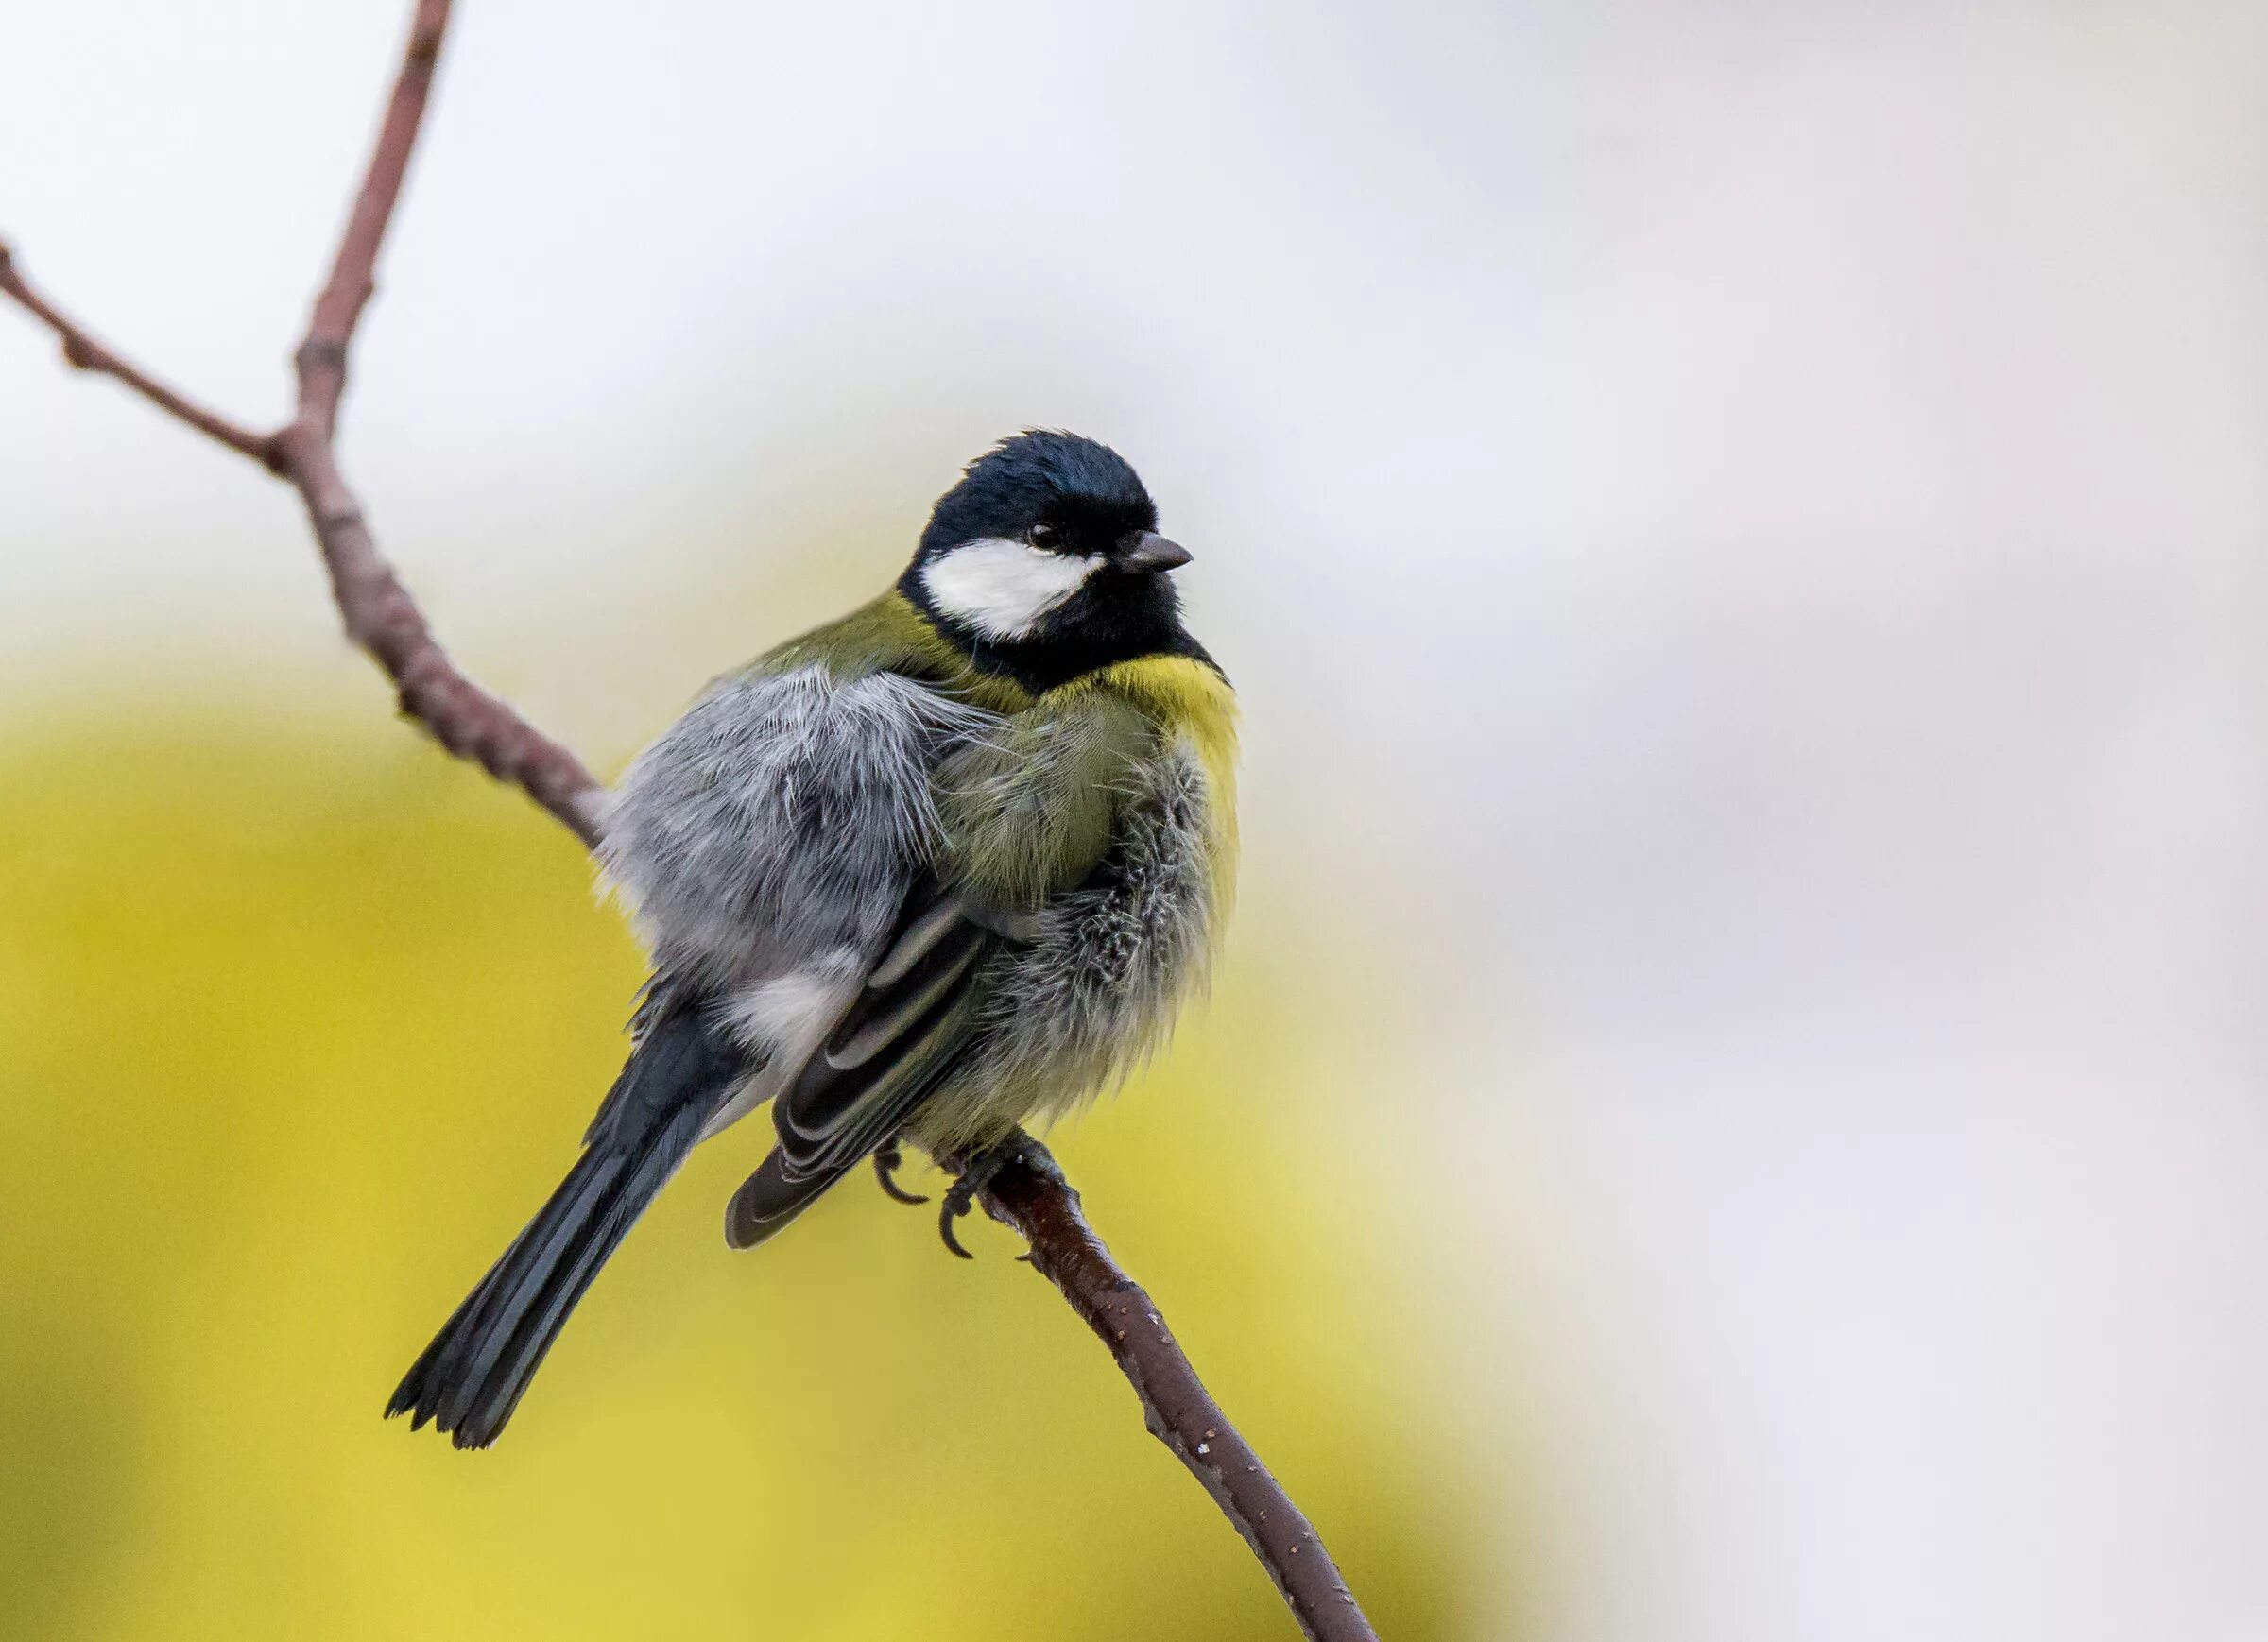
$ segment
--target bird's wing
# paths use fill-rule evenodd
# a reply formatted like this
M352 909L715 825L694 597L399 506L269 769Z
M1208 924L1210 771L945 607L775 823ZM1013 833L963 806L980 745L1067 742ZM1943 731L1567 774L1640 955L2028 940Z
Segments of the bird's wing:
M955 1058L975 1025L977 975L1004 937L967 916L959 899L939 887L918 887L889 946L850 1008L775 1103L776 1122L788 1172L808 1177L852 1164L879 1145Z
M930 874L910 894L887 945L847 1011L774 1102L776 1148L735 1195L728 1211L727 1239L735 1247L750 1247L782 1226L839 1176L890 1138L917 1106L959 1065L975 1036L983 1007L976 983L988 959L1011 939L1001 929L971 916L957 896Z

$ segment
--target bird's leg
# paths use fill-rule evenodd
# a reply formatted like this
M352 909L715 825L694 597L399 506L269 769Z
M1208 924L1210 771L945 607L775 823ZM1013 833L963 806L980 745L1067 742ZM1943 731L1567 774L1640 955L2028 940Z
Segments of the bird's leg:
M966 1260L974 1258L956 1239L954 1221L968 1215L994 1176L1008 1164L1023 1156L1031 1141L1020 1128L1012 1132L1007 1138L983 1150L952 1160L958 1165L958 1173L943 1196L939 1223L940 1236L948 1250Z
M880 1186L886 1195L896 1202L909 1206L926 1204L930 1199L925 1195L908 1191L898 1184L895 1176L903 1160L899 1142L894 1137L874 1152L871 1158Z

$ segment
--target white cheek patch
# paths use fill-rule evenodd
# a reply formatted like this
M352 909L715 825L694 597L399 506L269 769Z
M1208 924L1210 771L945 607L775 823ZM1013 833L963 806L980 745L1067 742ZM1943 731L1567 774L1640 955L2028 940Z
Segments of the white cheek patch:
M1101 557L1053 554L1006 539L983 538L959 545L927 566L922 573L923 587L937 609L992 639L1014 639L1029 633L1049 611L1065 602L1103 565Z

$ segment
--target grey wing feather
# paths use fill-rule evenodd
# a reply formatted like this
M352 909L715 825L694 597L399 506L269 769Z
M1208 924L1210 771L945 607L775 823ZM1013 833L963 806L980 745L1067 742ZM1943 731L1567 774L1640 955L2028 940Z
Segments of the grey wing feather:
M781 1228L830 1185L894 1135L913 1111L961 1063L974 1041L981 1013L977 986L988 961L1005 943L1000 933L970 919L933 882L919 886L908 899L893 940L848 1012L774 1102L778 1145L736 1194L728 1211L727 1239L735 1247L750 1247Z

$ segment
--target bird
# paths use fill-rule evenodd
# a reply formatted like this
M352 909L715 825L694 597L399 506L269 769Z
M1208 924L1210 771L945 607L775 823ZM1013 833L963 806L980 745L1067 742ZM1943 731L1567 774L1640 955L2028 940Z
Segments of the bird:
M714 680L627 768L605 799L599 870L651 958L627 1056L565 1178L418 1358L387 1407L472 1449L494 1443L595 1274L696 1145L769 1103L774 1143L726 1206L726 1242L739 1250L764 1243L862 1163L902 1202L923 1202L895 1179L908 1143L954 1174L937 1225L954 1254L954 1223L1027 1136L1119 1085L1161 1048L1183 1006L1207 987L1235 888L1237 705L1225 672L1186 628L1173 574L1192 555L1158 531L1158 509L1131 465L1108 446L1069 433L1031 429L994 444L936 502L906 568L883 595Z

